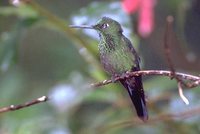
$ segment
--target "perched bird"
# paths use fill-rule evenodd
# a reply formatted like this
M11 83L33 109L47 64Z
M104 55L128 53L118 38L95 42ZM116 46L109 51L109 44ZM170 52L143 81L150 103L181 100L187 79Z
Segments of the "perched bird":
M82 28L93 29L97 31L98 31L100 38L100 42L98 46L100 55L100 59L105 71L112 75L112 78L125 74L128 71L138 71L140 70L139 61L139 57L131 43L130 40L123 35L123 31L121 25L116 21L108 17L102 17L95 25L89 26L76 26L72 25L69 27L76 28ZM120 80L120 83L126 88L131 99L135 107L138 117L144 121L148 120L148 114L145 99L141 76L136 76L134 77L128 78Z

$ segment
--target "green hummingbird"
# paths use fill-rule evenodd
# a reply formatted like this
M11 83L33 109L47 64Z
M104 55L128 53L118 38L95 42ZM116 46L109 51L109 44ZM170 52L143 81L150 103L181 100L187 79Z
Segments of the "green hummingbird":
M130 40L123 35L123 31L121 25L116 21L108 17L102 17L95 25L89 26L83 26L85 25L79 26L72 25L69 27L76 28L80 28L93 29L97 31L98 31L100 38L100 42L98 45L98 47L100 55L100 60L106 72L108 72L112 77L113 78L124 74L128 71L138 71L140 70L139 61L140 59L132 44ZM140 76L136 76L134 77L120 80L120 83L126 88L131 99L135 107L138 117L144 121L148 120L148 114L146 105L145 98L142 81L142 77Z

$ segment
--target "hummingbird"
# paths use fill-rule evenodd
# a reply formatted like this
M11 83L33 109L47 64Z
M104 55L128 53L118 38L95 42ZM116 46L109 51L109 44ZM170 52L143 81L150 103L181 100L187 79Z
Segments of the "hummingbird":
M108 17L103 17L94 25L89 26L85 25L79 26L74 25L70 25L71 28L77 28L92 29L96 30L99 34L100 40L98 47L100 55L100 60L105 70L109 74L114 78L117 76L121 76L126 74L126 72L134 71L138 71L140 70L140 66L139 65L140 59L130 40L126 37L123 35L123 31L121 25L116 21ZM148 120L148 113L146 105L145 96L142 81L142 77L140 76L133 76L135 77L121 79L120 82L125 88L127 90L132 102L135 107L138 117L144 121Z

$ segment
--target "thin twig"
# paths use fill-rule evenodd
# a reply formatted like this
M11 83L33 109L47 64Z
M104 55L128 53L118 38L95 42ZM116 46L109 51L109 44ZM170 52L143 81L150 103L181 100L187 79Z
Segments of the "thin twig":
M141 70L143 71L127 72L126 75L123 75L129 78L135 76L144 75L142 76L149 75L155 75L166 76L170 78L174 77L173 76L171 71L161 70ZM175 72L176 76L183 80L186 80L192 82L190 83L195 83L193 87L199 86L200 84L200 77L196 76L183 73L180 73L176 72L176 74ZM91 84L90 86L95 87L97 87L105 85L112 83L112 81L113 80L109 79L107 80L106 80L96 83ZM125 78L121 77L115 77L115 81L117 81Z
M164 36L164 49L168 65L169 65L169 69L171 70L172 74L172 76L176 78L175 71L172 61L170 56L171 54L171 50L169 46L171 42L170 33L172 32L170 31L172 28L172 24L174 20L175 19L171 16L168 16L166 20L167 21L166 30Z
M11 105L6 107L0 108L0 113L9 112L9 111L13 111L28 107L39 103L45 102L50 99L46 96L42 96L42 97L36 99L29 102L24 103L24 104L15 105Z
M181 82L178 82L178 88L179 94L182 99L186 105L189 105L189 100L184 96L182 87L181 86Z
M190 86L186 83L180 78L176 75L175 69L172 61L170 55L171 57L171 50L169 46L171 42L170 33L172 32L169 30L172 30L172 24L174 20L173 16L168 16L166 20L167 23L166 28L164 39L164 48L167 61L167 62L172 73L172 76L174 77L171 77L176 79L178 84L178 88L179 94L181 98L186 105L190 104L189 103L188 99L184 96L182 86L180 85L183 85L187 87L188 87Z

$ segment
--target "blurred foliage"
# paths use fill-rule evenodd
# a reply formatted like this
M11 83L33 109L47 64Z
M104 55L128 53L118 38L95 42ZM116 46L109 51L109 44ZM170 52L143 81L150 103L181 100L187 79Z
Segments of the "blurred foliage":
M199 133L200 116L164 121L161 120L156 123L130 125L126 126L126 121L132 119L137 119L133 107L125 90L117 83L108 85L94 89L88 89L87 86L91 83L109 78L100 65L97 46L98 42L98 35L96 32L87 30L76 30L68 28L68 24L93 24L102 16L109 16L117 20L122 24L125 35L129 37L133 42L141 57L143 69L168 69L163 50L163 35L165 28L165 19L168 14L175 16L174 32L173 34L174 39L171 46L173 61L177 70L182 72L186 72L192 74L199 74L200 64L199 54L200 48L199 42L200 14L200 2L196 0L191 1L181 0L158 1L155 10L155 28L153 33L148 38L142 39L133 32L135 29L130 27L136 24L132 20L137 20L136 16L129 16L123 11L119 1L94 1L90 0L72 1L67 0L53 1L42 0L32 1L28 3L22 3L18 6L14 6L6 0L0 1L0 86L1 92L0 97L1 107L13 104L19 104L47 94L53 99L48 102L13 112L1 114L0 119L0 134L92 134L105 133L109 134L156 133ZM164 77L144 77L144 86L148 100L149 116L151 118L164 113L179 113L199 106L200 102L199 97L199 88L195 88L184 92L190 101L190 106L185 106L178 95L176 82Z

